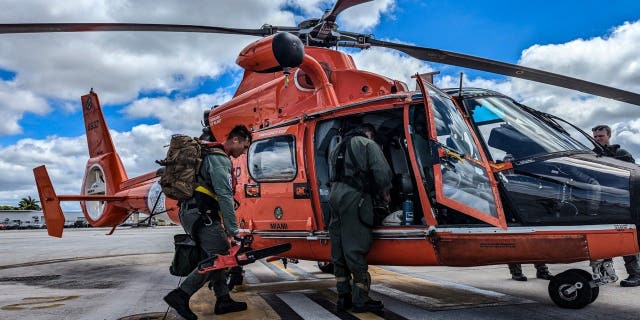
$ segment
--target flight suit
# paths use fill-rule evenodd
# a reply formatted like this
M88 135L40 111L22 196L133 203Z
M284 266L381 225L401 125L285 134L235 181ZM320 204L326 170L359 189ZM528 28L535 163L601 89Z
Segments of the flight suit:
M227 254L230 248L227 236L236 236L239 232L236 220L233 195L235 182L231 173L231 161L221 148L215 149L204 157L198 178L200 186L196 189L192 198L181 204L179 215L184 229L197 242L199 247L210 257L219 254ZM238 302L231 299L226 282L226 271L222 269L209 272L203 275L195 269L190 273L179 287L168 294L165 298L168 304L178 311L180 315L187 319L197 319L197 316L189 309L189 299L196 292L208 281L216 296L216 302L214 308L214 314L224 314L248 309L245 302Z
M213 200L210 196L198 191L194 192L194 197L186 202L187 206L197 201L196 205L182 212L193 210L203 219L195 229L193 223L186 223L187 217L192 216L188 214L181 214L181 220L185 220L184 228L198 243L201 248L210 256L226 253L229 249L227 235L232 236L238 232L234 209L232 180L231 175L231 161L225 154L213 152L204 157L199 176L203 177L207 188L217 195L217 200ZM224 296L228 294L225 269L210 272L204 275L200 274L195 269L179 287L188 294L192 295L208 281L212 281L216 297ZM225 228L222 227L218 211L222 213Z
M391 189L392 173L380 147L373 141L360 135L345 139L330 153L330 161L332 165L332 182L329 202L331 209L331 218L329 226L329 231L331 239L331 252L339 297L344 297L351 294L354 310L358 307L362 308L373 301L368 297L371 281L366 258L373 240L372 229L374 223L373 200L377 193L387 192ZM344 153L343 174L340 175L337 160L340 148L343 143L348 144ZM383 304L374 301L381 309ZM353 275L353 286L350 285L350 280Z

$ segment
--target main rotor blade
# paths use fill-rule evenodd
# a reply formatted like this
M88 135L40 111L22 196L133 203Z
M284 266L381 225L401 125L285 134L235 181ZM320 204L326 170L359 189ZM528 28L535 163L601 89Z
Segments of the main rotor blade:
M330 21L331 22L335 22L336 19L338 14L339 14L343 11L353 6L372 1L373 0L338 0L335 4L334 6L329 13L328 13L324 15L322 20Z
M510 76L552 85L575 90L594 95L608 98L636 105L640 105L640 94L635 93L579 79L540 70L483 58L458 53L435 49L401 44L371 39L367 41L373 46L385 47L395 49L422 60L458 66Z
M31 33L72 32L107 31L147 31L180 32L211 33L246 35L255 36L265 36L270 35L278 31L285 31L294 32L300 29L293 27L276 27L266 26L260 29L244 29L209 26L165 24L125 23L27 23L25 24L0 24L0 34Z

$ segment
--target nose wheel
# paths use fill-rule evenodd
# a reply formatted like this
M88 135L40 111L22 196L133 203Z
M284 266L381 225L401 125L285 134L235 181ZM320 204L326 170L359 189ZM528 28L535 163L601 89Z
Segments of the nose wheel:
M555 276L551 279L548 288L549 294L554 303L563 308L576 309L582 308L595 301L599 294L599 287L593 284L593 279L590 273L586 271L578 269L570 269Z

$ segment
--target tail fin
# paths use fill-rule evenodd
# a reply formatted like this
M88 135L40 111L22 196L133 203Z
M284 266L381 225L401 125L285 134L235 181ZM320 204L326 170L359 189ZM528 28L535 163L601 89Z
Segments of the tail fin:
M56 194L48 174L44 165L42 165L33 169L39 195L43 210L46 225L49 236L62 237L65 218L61 209L59 200Z
M81 97L82 107L85 125L87 141L90 158L93 158L102 154L115 153L115 147L104 118L97 94L91 90L90 93Z
M87 163L81 193L83 195L107 196L116 194L120 189L120 184L128 178L121 160L117 153L106 123L97 94L91 89L90 93L81 97L82 107L85 125L88 148L90 158ZM95 226L118 223L117 221L126 217L126 209L114 207L110 203L102 201L83 201L81 206L89 222Z

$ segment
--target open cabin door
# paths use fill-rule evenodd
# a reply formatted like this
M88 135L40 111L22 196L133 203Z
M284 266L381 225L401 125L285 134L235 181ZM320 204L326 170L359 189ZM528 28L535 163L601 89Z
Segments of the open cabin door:
M453 101L446 94L442 93L419 76L417 80L423 95L426 118L426 132L420 134L420 123L412 123L414 140L419 139L422 135L426 135L428 139L427 144L432 153L431 161L435 193L435 198L437 203L497 227L506 229L506 222L496 183L487 160L480 145L469 124ZM421 145L414 142L414 147Z

